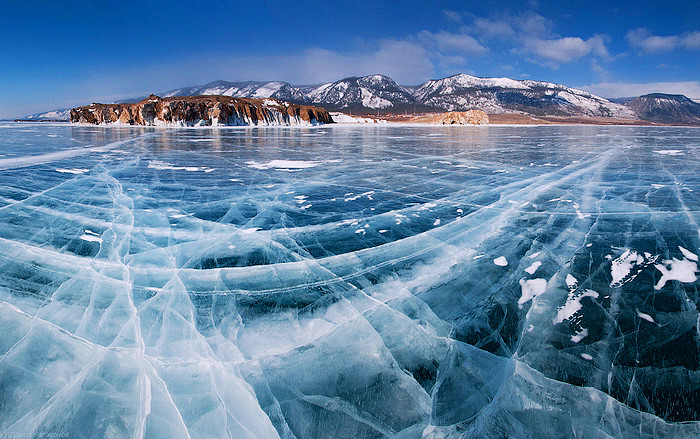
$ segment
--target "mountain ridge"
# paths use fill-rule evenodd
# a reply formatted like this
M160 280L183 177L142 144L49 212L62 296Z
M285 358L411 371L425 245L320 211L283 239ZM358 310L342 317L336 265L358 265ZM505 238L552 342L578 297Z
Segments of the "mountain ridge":
M354 76L313 86L296 86L282 81L258 82L254 81L238 82L216 81L200 86L169 90L164 96L182 95L187 93L222 94L238 97L270 97L308 105L321 105L332 110L386 113L407 112L463 111L478 109L491 113L518 113L536 115L577 116L593 116L635 118L634 113L626 107L587 92L562 85L543 81L521 80L506 78L483 78L461 73L444 78L432 80L416 86L401 86L386 75L378 74L363 76ZM260 91L268 91L266 96Z
M681 123L700 124L700 104L683 95L675 94L653 93L637 97L626 104L633 109L640 119L662 123Z
M582 90L551 82L505 78L486 78L461 73L443 78L430 80L416 86L402 86L386 75L379 74L347 77L336 81L315 85L296 85L283 81L213 81L206 84L173 89L158 95L165 97L217 95L239 98L273 98L299 105L321 106L332 111L371 114L426 113L430 112L482 110L490 114L512 113L536 116L597 117L656 121L664 123L700 123L693 115L693 110L678 110L666 105L656 110L654 116L644 116L642 105L633 103L637 98L606 99ZM42 112L25 118L35 120L42 120ZM688 102L699 105L686 97L683 105L688 106Z

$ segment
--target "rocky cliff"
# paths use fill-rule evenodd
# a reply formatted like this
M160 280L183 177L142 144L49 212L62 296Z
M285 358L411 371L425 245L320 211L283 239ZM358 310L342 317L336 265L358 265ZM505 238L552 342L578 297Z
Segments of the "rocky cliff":
M333 122L332 118L326 110L318 107L297 105L275 99L235 98L224 96L184 96L163 98L153 95L138 103L106 104L94 103L88 106L75 108L70 111L70 120L75 123L167 126L254 125L313 125Z
M489 120L488 116L484 111L478 110L470 110L461 112L457 111L441 113L414 118L411 122L428 123L447 125L451 125L455 124L460 125L485 125L489 124Z

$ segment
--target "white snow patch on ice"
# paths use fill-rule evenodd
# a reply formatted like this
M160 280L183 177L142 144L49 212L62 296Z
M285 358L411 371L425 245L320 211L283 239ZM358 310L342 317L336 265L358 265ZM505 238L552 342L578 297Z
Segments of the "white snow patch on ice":
M584 339L588 334L588 328L584 328L571 337L571 341L575 343L577 343Z
M246 162L249 166L256 169L265 170L274 168L277 169L304 169L314 167L319 165L319 163L314 161L288 160L273 160L267 163L261 163L254 161L250 161Z
M102 242L102 239L98 236L91 234L86 233L81 236L80 235L80 239L90 242Z
M622 255L612 261L611 266L611 273L612 279L610 286L615 288L633 280L639 273L645 264L645 257L633 250L626 249ZM647 264L655 261L654 256L647 261ZM633 269L637 269L636 273L632 273Z
M79 175L84 173L89 172L89 169L77 168L68 169L62 168L57 168L56 171L62 173L67 173Z
M354 201L360 198L365 196L369 198L367 199L372 199L371 196L376 192L374 191L369 191L360 194L351 196L344 199L345 202Z
M643 313L638 310L637 311L637 316L651 323L655 323L654 319L649 314Z
M553 320L553 324L558 324L572 317L581 310L582 306L580 302L584 297L598 298L599 294L592 290L587 290L582 293L577 295L572 292L570 292L564 305L558 309L557 314Z
M684 257L690 260L698 262L698 256L687 249L681 246L678 246L679 250L683 253Z
M529 267L525 268L525 271L530 274L534 274L541 265L542 263L539 261L534 261Z
M573 204L573 208L574 208L577 215L578 219L584 219L591 216L591 215L587 213L583 213L580 211L580 207L579 203L574 202Z
M157 160L149 161L148 168L160 170L183 170L189 172L193 172L202 171L207 173L213 171L214 169L208 167L198 166L177 166L171 163L161 161Z
M663 155L667 155L674 156L682 155L684 154L682 150L669 149L667 150L654 150L653 152Z
M504 267L508 265L508 261L507 260L504 256L502 256L495 258L493 261L494 264L498 266Z
M527 280L523 279L520 280L521 290L521 296L518 302L519 307L522 308L523 304L544 293L546 289L547 281L541 278Z
M661 264L656 264L655 267L661 272L662 276L654 288L658 290L662 289L669 280L677 280L686 283L691 283L697 280L696 274L698 270L696 263L684 258L683 261L672 257L672 260L666 260Z

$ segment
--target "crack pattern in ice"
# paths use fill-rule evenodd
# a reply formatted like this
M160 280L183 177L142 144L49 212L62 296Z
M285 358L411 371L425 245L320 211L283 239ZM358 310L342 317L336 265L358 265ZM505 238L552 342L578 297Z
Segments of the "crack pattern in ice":
M361 127L182 129L11 124L0 127L0 222L0 437L295 438L394 438L549 437L692 438L700 436L700 340L697 273L700 209L697 130L677 127Z

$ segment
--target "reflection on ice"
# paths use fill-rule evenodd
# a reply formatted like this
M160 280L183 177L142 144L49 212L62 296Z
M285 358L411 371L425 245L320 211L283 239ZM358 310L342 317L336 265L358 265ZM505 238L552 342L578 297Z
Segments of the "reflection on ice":
M565 437L694 438L700 436L700 339L697 284L700 210L697 129L649 127L364 127L199 129L45 126L13 124L0 127L0 222L0 390L0 437L37 437L64 432L77 437L305 438L334 437L382 438Z

